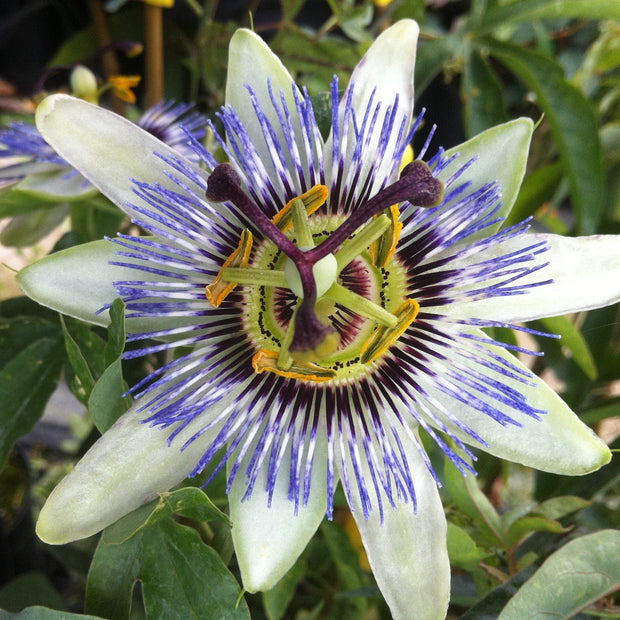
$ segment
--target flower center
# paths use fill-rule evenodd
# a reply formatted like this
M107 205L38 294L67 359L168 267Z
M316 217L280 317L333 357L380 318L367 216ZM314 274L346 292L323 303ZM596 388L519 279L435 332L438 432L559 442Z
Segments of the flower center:
M422 162L413 162L421 165L379 193L348 217L315 213L328 196L327 188L320 185L293 199L271 221L244 193L234 170L226 164L216 167L208 182L207 198L218 201L230 201L248 216L265 237L254 249L252 234L246 229L242 234L237 249L228 257L214 281L205 290L211 305L218 306L237 284L245 285L243 302L245 327L258 350L252 361L255 372L271 372L301 380L317 382L345 379L363 372L397 340L415 318L419 307L416 301L407 298L407 278L394 253L400 230L397 207L390 203L414 196L424 207L441 201L441 185Z

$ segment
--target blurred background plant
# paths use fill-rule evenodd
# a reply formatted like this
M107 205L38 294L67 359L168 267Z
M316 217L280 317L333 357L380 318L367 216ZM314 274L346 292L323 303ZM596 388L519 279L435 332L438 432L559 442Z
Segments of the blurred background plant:
M33 122L35 105L47 92L68 92L110 108L133 120L162 99L189 102L211 119L223 100L228 40L238 26L252 27L265 38L297 79L308 86L323 131L329 131L325 94L334 73L346 82L357 60L380 30L402 17L418 19L422 31L416 68L417 109L426 108L425 123L439 125L434 144L451 147L491 126L522 115L537 121L525 182L507 225L533 215L536 228L570 235L620 232L620 3L616 0L365 0L119 0L71 2L64 0L5 0L0 7L0 327L0 606L0 617L69 618L68 612L106 618L294 618L373 619L390 617L372 577L343 500L333 522L325 522L291 572L269 593L241 596L225 506L224 481L217 477L204 493L188 486L164 496L93 539L57 548L42 544L35 536L33 524L46 495L105 427L127 407L123 382L133 383L163 360L153 357L119 364L124 332L120 314L107 331L62 318L20 296L12 280L15 269L48 252L132 229L119 211L93 188L37 155L11 152L10 132ZM480 454L477 478L463 479L429 444L450 524L448 540L453 573L450 618L524 618L544 611L564 618L620 617L619 471L616 460L598 472L578 479L545 474ZM537 327L563 335L560 343L546 338L532 344L546 353L534 367L588 423L616 449L620 432L620 326L618 305L578 315L545 320ZM494 334L512 341L514 333Z

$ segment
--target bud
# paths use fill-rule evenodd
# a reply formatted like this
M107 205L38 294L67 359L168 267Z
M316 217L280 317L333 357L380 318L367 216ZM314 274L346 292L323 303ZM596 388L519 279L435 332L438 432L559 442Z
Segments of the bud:
M76 65L71 72L70 79L71 92L74 96L89 102L94 103L98 103L98 86L96 77L92 71L83 65Z

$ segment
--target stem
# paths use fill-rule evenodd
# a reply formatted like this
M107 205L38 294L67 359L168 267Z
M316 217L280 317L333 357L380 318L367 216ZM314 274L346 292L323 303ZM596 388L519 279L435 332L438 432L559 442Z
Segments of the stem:
M298 245L302 247L314 247L314 241L309 227L307 211L303 201L299 198L292 200L291 209L294 230L298 241Z
M389 218L385 215L381 215L366 226L352 238L348 238L342 243L342 247L335 253L338 267L338 273L367 248L389 228L390 224Z
M103 8L102 3L98 0L89 0L88 6L97 41L98 48L105 48L111 46L111 37L109 31L105 12ZM102 54L101 59L103 74L106 79L113 75L118 75L120 71L118 60L114 50L111 49ZM120 114L123 113L124 103L114 95L110 101L113 111Z
M145 3L144 7L145 25L145 71L146 93L145 98L147 107L154 105L163 99L163 29L162 8L160 7Z
M330 289L325 293L325 297L334 301L358 314L363 317L367 318L387 327L392 328L398 324L398 318L381 306L362 296L357 294L338 284L334 283Z
M245 285L270 286L285 288L289 288L289 285L283 272L270 269L227 267L222 270L221 276L223 280Z

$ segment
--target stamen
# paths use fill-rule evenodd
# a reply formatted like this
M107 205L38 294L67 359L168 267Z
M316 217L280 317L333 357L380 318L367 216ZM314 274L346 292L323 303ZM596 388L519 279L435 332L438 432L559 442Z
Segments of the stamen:
M383 235L375 241L369 245L370 254L374 265L378 267L385 267L395 252L403 225L399 220L399 211L397 205L392 205L385 213L390 215L390 225ZM382 216L387 218L387 215Z
M334 283L330 289L325 294L326 297L362 316L390 328L396 327L398 323L398 318L377 304L366 298L336 283Z
M362 347L360 361L364 364L369 364L386 351L403 334L413 321L417 315L419 310L419 304L414 300L408 299L401 304L395 313L398 321L396 326L389 328L379 325Z
M214 307L218 307L221 303L235 287L238 282L223 275L227 267L235 267L246 268L248 264L251 251L253 238L251 233L246 229L242 231L238 247L233 252L225 261L222 267L213 281L205 289L205 294L210 304Z
M245 285L270 286L284 288L290 288L287 280L283 271L250 267L246 268L228 267L223 267L218 275L223 280Z
M290 355L289 351L290 345L293 339L294 335L295 316L301 303L299 301L291 317L285 333L280 344L280 350L277 361L277 366L281 371L289 370L293 364L293 359Z
M327 189L317 185L304 195L290 201L284 214L271 220L242 190L239 176L229 164L221 164L215 167L207 182L207 198L219 202L230 201L270 240L289 258L283 270L288 286L302 301L291 320L292 334L287 329L287 353L278 355L275 364L280 372L288 372L293 363L287 357L300 364L323 360L335 352L340 343L340 336L334 328L321 321L316 313L315 304L323 296L344 306L362 316L377 322L380 326L368 342L366 356L371 362L398 338L417 314L418 304L413 301L400 307L401 316L396 317L380 306L335 283L337 274L358 254L390 229L389 236L375 251L375 259L384 265L394 251L400 228L396 203L408 200L411 204L424 207L440 204L444 186L434 177L429 167L423 161L414 161L403 169L400 179L377 194L358 209L317 247L312 247L314 243L308 220L308 208L317 208L324 202ZM216 289L222 276L249 278L252 269L242 274L231 271L237 266L227 262L211 286ZM299 247L287 238L281 230L294 225ZM344 244L360 227L373 217L377 220L367 226L349 242ZM389 208L391 220L384 215L378 217L381 211ZM332 253L342 245L338 260ZM221 294L212 295L216 302L228 293ZM234 280L223 291L234 288ZM236 254L226 261L238 260ZM280 275L272 281L281 282Z
M252 364L254 371L258 374L265 372L270 372L284 377L317 382L323 382L328 381L335 376L335 371L317 365L312 363L292 363L286 370L279 367L278 359L279 353L269 350L261 349L252 357Z
M360 254L387 231L390 226L390 221L388 217L382 214L377 217L353 236L344 241L340 249L334 255L336 259L339 273L356 257Z
M214 169L208 179L206 196L210 200L218 202L230 201L270 240L291 259L294 261L302 287L303 301L295 318L294 333L290 349L291 356L298 361L310 361L322 358L336 350L339 343L339 337L336 330L321 323L314 312L314 304L317 299L317 286L313 272L313 266L330 252L312 258L295 246L250 198L243 192L239 176L230 164L219 164Z
M328 195L328 190L326 186L322 185L314 185L311 189L288 202L271 220L282 232L286 232L293 224L291 213L291 206L295 200L299 200L303 201L306 213L308 216L315 212L319 207L323 205Z
M314 248L314 242L308 222L308 215L304 203L301 199L297 198L291 201L291 209L293 226L298 245L302 248Z

